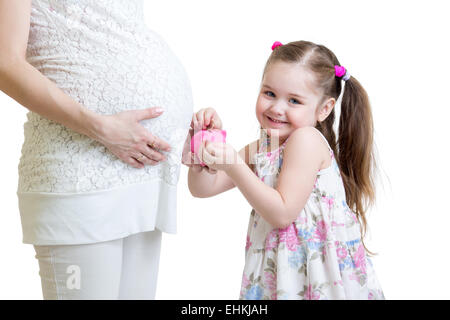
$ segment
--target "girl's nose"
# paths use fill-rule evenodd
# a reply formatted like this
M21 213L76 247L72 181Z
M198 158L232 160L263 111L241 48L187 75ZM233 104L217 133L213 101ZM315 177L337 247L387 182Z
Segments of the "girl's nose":
M284 114L284 107L282 103L283 102L277 101L272 105L270 109L272 113L279 116Z

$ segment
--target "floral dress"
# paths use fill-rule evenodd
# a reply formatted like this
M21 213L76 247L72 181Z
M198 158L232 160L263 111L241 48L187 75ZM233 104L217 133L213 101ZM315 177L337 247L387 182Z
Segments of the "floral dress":
M313 190L306 204L295 221L285 228L274 228L268 223L253 209L250 216L245 250L246 256L240 295L240 299L256 300L265 299L385 299L383 292L375 274L371 260L367 256L361 240L360 225L356 216L346 203L345 191L340 172L332 150L327 143L332 161L330 167L318 171ZM268 137L264 134L258 151L255 155L255 172L264 183L274 188L281 168L286 140L278 149L267 152Z

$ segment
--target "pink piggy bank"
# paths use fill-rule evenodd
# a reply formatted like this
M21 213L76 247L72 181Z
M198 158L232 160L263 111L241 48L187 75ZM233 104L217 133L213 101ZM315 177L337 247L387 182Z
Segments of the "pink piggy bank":
M217 129L214 129L210 130L201 130L194 134L191 140L191 152L197 155L198 150L203 141L217 142L221 142L226 143L226 131L224 130ZM201 163L201 166L207 166L203 163Z

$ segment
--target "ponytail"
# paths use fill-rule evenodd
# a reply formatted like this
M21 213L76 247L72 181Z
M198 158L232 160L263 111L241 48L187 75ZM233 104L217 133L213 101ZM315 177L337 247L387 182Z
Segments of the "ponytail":
M344 91L341 104L341 112L339 121L338 136L337 144L339 149L338 156L338 160L346 194L346 200L349 207L357 216L361 224L361 234L363 239L367 230L367 225L366 214L369 207L374 204L375 198L374 172L375 164L375 160L373 150L373 121L371 109L368 96L365 90L361 85L354 77L350 77L345 83ZM366 247L362 239L363 245L367 252L373 255Z

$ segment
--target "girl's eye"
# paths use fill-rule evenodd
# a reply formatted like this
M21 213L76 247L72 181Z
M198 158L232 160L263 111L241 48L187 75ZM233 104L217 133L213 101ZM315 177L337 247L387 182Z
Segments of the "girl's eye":
M270 91L266 91L265 94L270 97L275 97L275 94L274 93Z
M291 98L289 101L290 103L295 104L301 104L297 99Z

